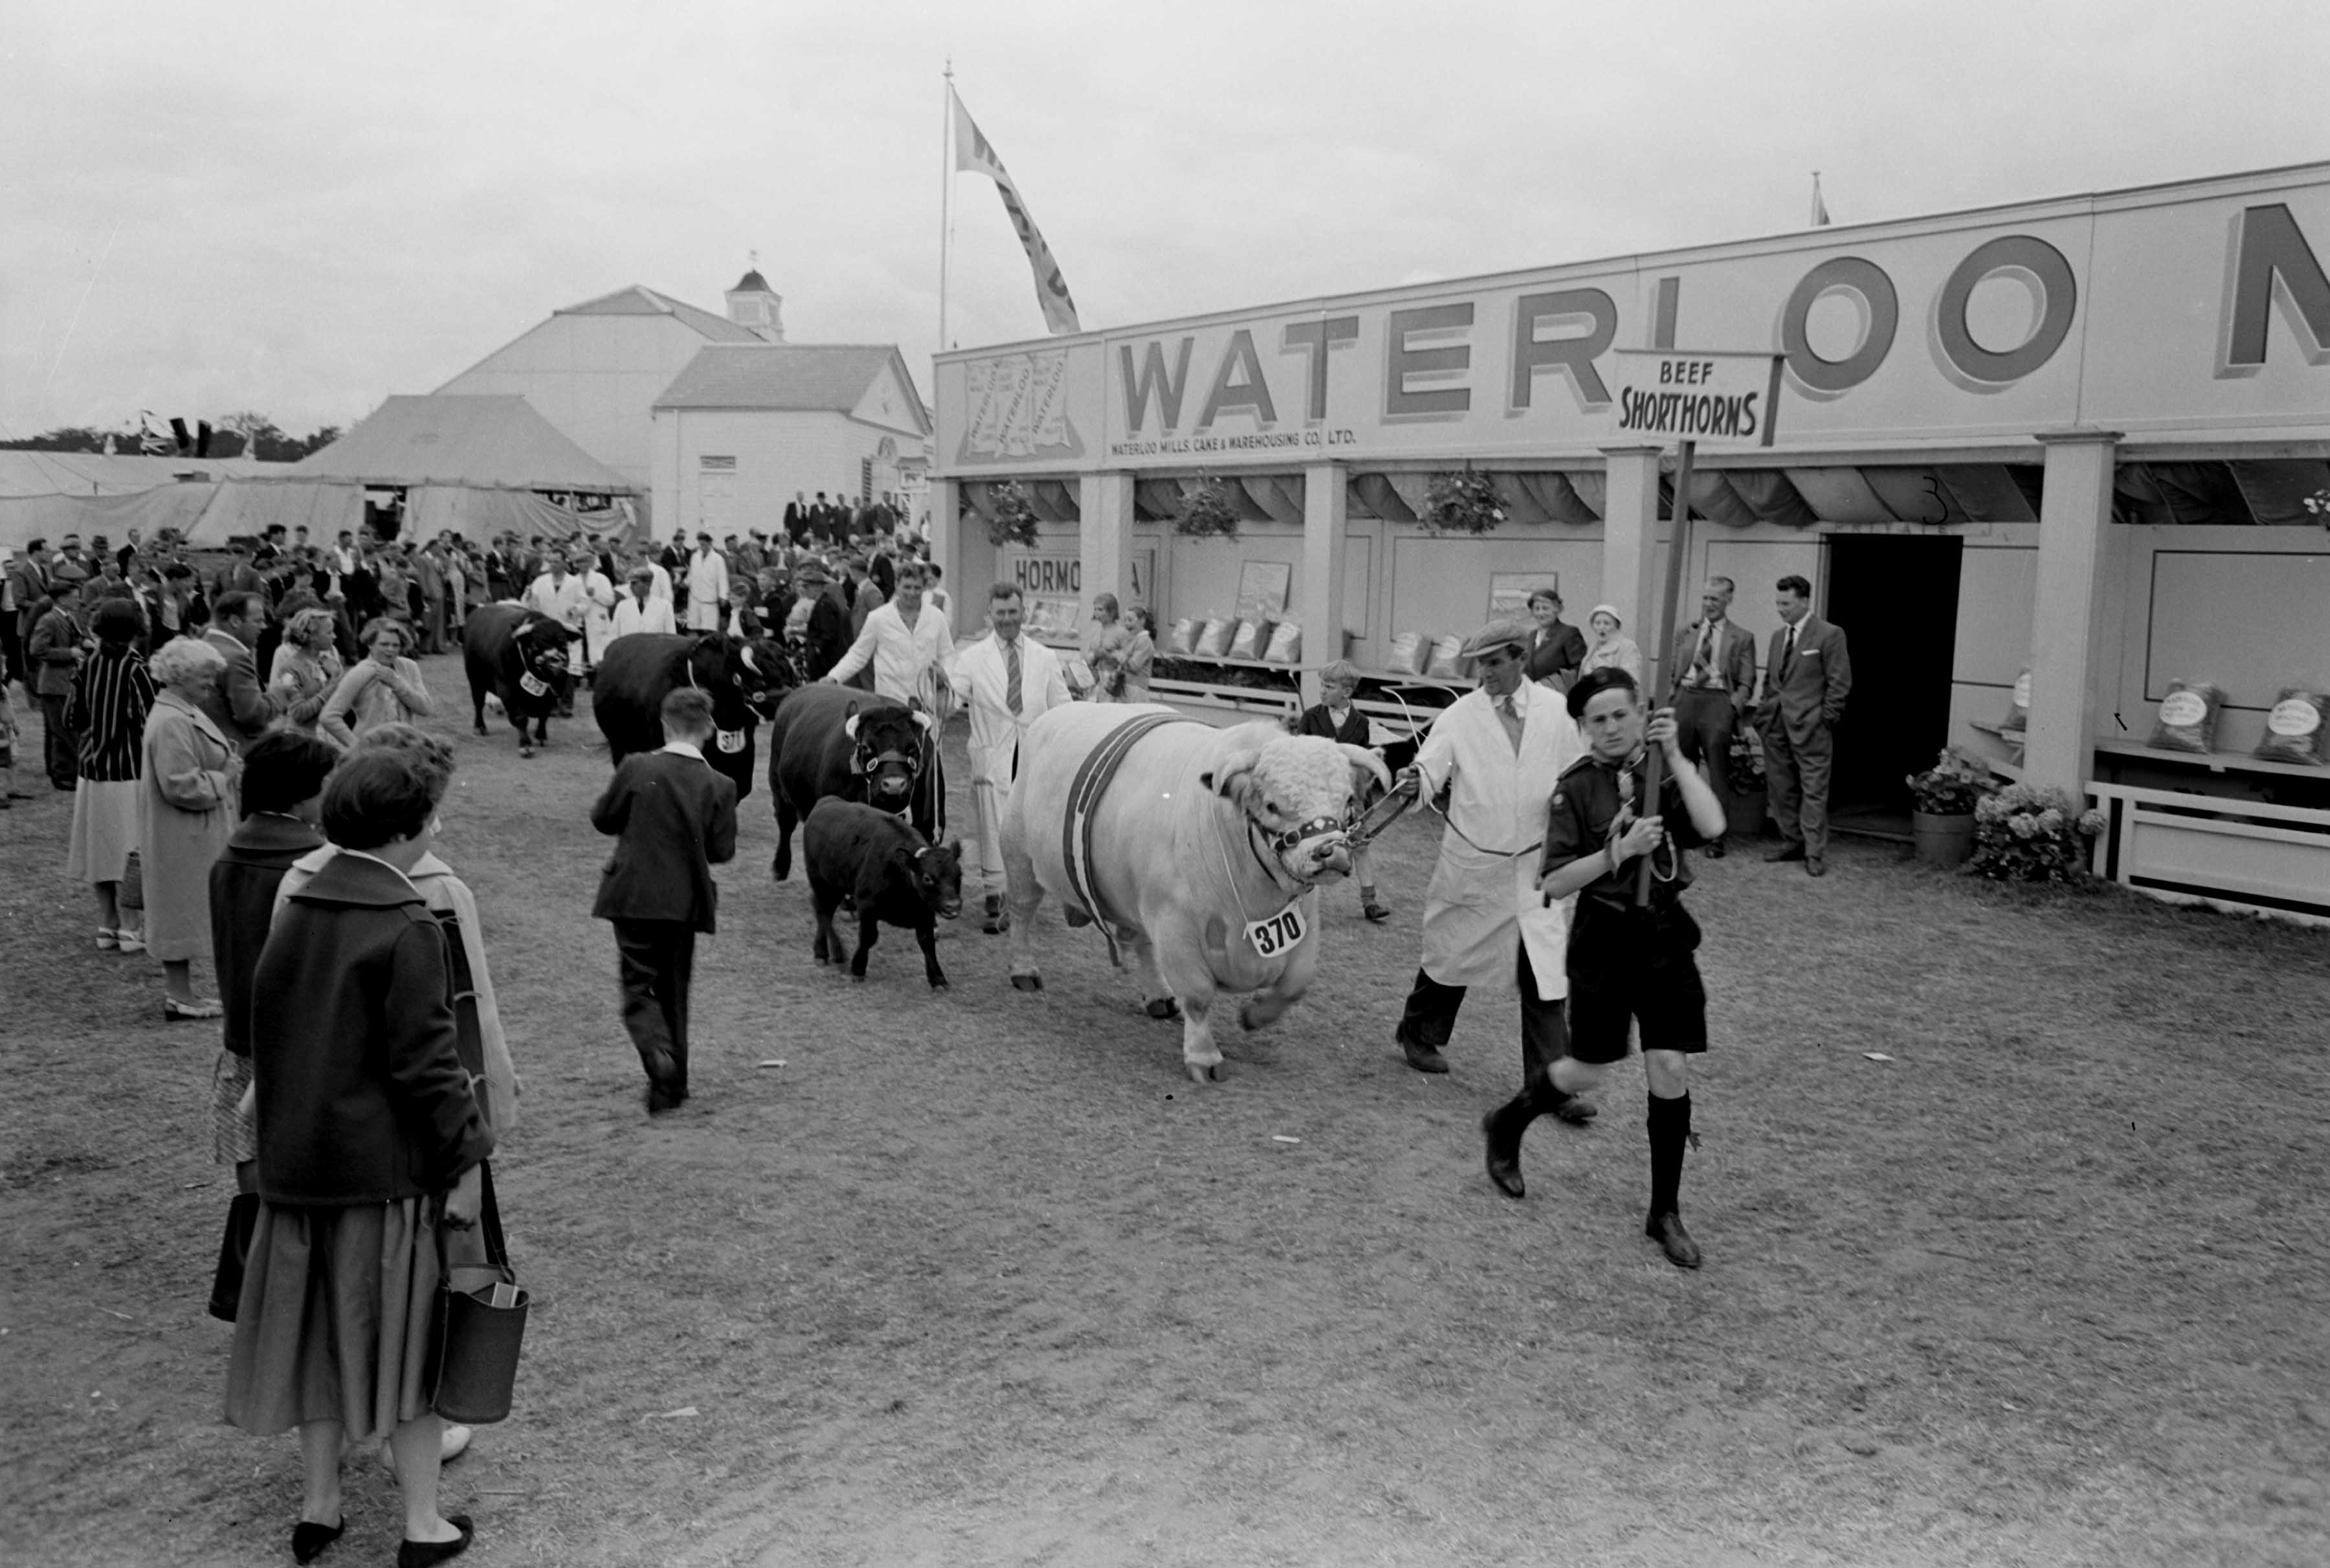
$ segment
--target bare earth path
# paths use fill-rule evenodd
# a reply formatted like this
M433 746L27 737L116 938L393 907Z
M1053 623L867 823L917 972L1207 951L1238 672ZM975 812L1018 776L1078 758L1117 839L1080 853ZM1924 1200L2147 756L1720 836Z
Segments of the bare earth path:
M650 1124L616 1010L612 940L585 915L603 850L582 817L607 768L586 706L534 761L465 733L444 853L478 891L526 1092L526 1123L496 1163L521 1272L536 1297L516 1414L448 1472L449 1504L477 1515L480 1564L876 1563L2319 1564L2330 1559L2330 935L2168 911L2118 895L2026 896L1902 865L1890 851L1848 844L1825 883L1740 856L1707 867L1698 892L1718 1048L1702 1063L1683 1203L1710 1265L1680 1274L1638 1234L1646 1163L1639 1070L1618 1074L1590 1131L1539 1124L1526 1148L1531 1196L1513 1204L1487 1185L1475 1122L1517 1075L1512 1003L1476 998L1440 1080L1409 1072L1390 1045L1434 838L1411 820L1382 854L1395 921L1366 926L1347 887L1328 895L1322 985L1273 1034L1229 1038L1230 1082L1200 1091L1179 1076L1177 1028L1148 1022L1096 937L1047 921L1047 993L1013 994L1000 942L960 921L941 949L954 988L929 993L907 936L887 932L861 987L811 965L806 889L769 880L773 822L758 789L698 981L696 1100ZM201 1312L231 1181L207 1160L211 1027L163 1024L151 966L92 951L86 897L62 876L70 800L43 792L0 827L0 1560L44 1565L282 1561L298 1493L295 1444L243 1437L217 1420L228 1330ZM369 1460L353 1470L340 1563L386 1561L397 1534L393 1487ZM460 706L456 660L426 667L446 707Z

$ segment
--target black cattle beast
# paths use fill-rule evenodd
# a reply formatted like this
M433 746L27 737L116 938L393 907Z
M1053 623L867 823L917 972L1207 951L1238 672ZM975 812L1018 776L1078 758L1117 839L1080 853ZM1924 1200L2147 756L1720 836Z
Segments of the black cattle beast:
M935 794L937 738L930 714L852 688L819 684L800 687L780 703L771 727L771 789L781 836L772 863L774 878L784 881L791 873L792 832L825 797L833 796L907 817L926 840L937 835L939 813Z
M546 720L571 694L573 683L566 648L574 635L558 622L520 606L497 603L481 606L469 615L463 628L464 663L472 698L475 733L486 736L485 701L489 693L497 696L518 731L521 757L531 757L535 744L547 744Z
M736 638L715 631L677 635L635 633L613 639L604 649L592 682L592 713L610 746L611 762L617 767L631 753L658 750L665 742L660 719L661 704L670 691L694 685L711 698L715 732L705 747L706 761L735 784L740 801L752 792L757 760L756 731L795 682L792 664L780 644L767 638Z
M933 845L904 820L875 808L829 798L819 801L806 820L803 850L816 921L815 958L819 964L840 962L843 948L831 920L845 899L854 900L859 938L848 961L851 978L862 981L881 923L913 930L923 957L928 982L933 988L948 987L935 949L935 919L956 919L961 905L961 846L957 841Z

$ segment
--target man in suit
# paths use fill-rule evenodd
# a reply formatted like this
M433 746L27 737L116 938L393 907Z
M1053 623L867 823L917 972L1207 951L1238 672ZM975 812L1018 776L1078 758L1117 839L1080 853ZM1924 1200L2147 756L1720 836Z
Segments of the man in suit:
M256 671L255 648L268 620L264 594L247 590L228 591L212 604L212 620L203 638L227 658L227 665L202 705L223 735L243 751L266 732L279 711L275 695Z
M7 562L5 582L9 604L5 619L6 671L0 674L0 688L9 677L24 681L30 689L33 676L25 650L34 620L34 605L51 594L51 585L47 569L48 550L45 539L30 540L22 554Z
M1751 635L1728 619L1728 609L1736 590L1731 578L1710 577L1702 590L1702 617L1677 633L1668 669L1675 674L1674 709L1683 754L1689 761L1704 764L1719 803L1729 800L1729 750L1737 724L1747 717L1754 703L1757 673ZM1705 846L1709 858L1721 858L1725 845L1719 837Z
M783 527L788 539L794 547L799 548L808 540L811 526L811 510L802 492L797 490L795 499L785 506L783 516Z
M674 1110L688 1098L688 1003L696 935L714 933L717 891L709 866L733 859L736 836L736 786L706 762L702 750L715 731L710 697L697 687L671 691L661 705L665 748L627 757L591 811L594 828L619 840L604 869L592 914L612 921L620 965L624 1021L648 1076L647 1109L650 1114Z
M812 558L796 571L798 593L816 596L805 626L809 658L807 678L819 678L838 664L854 644L856 634L851 619L851 598L845 582L838 585L823 566Z
M1766 756L1769 810L1784 842L1766 856L1770 861L1803 860L1811 876L1826 874L1827 802L1833 751L1833 731L1842 719L1851 687L1850 662L1844 632L1810 611L1810 585L1804 577L1793 574L1777 580L1776 608L1784 627L1773 635L1766 666L1765 694L1756 717Z

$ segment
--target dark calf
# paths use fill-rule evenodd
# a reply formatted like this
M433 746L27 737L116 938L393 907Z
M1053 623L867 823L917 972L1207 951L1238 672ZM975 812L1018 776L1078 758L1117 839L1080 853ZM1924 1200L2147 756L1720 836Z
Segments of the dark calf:
M862 982L880 924L913 929L925 960L926 977L933 989L948 987L935 950L935 918L956 919L961 905L961 847L954 840L933 847L911 825L874 808L829 797L819 801L805 824L803 851L816 918L815 956L819 964L841 961L842 943L832 924L833 914L846 900L854 901L859 938L848 962L852 978Z

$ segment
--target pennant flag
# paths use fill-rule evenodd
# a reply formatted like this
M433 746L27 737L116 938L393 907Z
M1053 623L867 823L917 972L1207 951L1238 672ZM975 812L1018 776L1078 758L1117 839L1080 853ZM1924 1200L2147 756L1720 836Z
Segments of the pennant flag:
M954 168L986 175L996 183L1002 202L1030 260L1039 302L1049 331L1056 335L1081 332L1075 305L1056 263L1001 163L957 97L953 102L956 151Z
M1811 226L1827 226L1832 222L1822 194L1819 173L1814 172L1810 220Z

